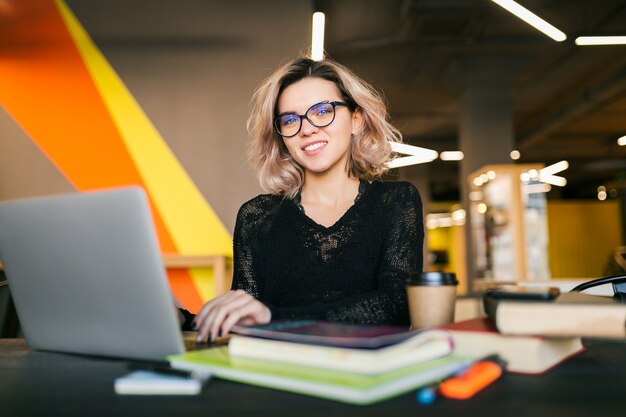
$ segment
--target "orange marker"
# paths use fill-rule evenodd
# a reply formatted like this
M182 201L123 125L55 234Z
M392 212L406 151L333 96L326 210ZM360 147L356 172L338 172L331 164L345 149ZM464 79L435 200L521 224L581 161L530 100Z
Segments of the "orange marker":
M440 394L448 398L457 399L468 399L481 390L499 378L502 374L502 369L497 363L489 361L482 361L474 364L468 370L457 376L451 378L441 383L439 390Z

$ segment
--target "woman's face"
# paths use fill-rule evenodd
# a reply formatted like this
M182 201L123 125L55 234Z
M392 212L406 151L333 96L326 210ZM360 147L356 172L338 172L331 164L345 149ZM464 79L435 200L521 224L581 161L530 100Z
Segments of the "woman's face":
M347 106L335 106L335 117L331 124L325 127L316 127L303 117L300 131L294 137L282 138L292 158L304 168L307 174L330 174L347 175L347 164L351 135L356 132L360 125L360 112L351 113ZM339 91L333 82L315 77L308 77L293 84L284 89L278 100L278 114L293 113L300 115L305 114L310 107L321 102L342 101Z

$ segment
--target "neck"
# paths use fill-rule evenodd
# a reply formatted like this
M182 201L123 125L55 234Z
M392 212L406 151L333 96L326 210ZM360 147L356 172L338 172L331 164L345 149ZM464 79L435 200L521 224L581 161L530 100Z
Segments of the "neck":
M359 179L354 177L349 177L347 174L330 176L326 175L318 175L307 173L301 195L303 204L322 204L320 205L335 207L348 201L353 202L358 193Z

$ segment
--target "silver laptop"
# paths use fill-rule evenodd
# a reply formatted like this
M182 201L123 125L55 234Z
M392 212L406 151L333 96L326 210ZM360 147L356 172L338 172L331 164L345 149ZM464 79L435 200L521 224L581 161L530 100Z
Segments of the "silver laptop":
M183 337L164 269L146 195L139 186L102 191L61 195L0 203L0 259L3 263L22 329L29 345L35 349L146 360L164 361L167 355L184 352Z

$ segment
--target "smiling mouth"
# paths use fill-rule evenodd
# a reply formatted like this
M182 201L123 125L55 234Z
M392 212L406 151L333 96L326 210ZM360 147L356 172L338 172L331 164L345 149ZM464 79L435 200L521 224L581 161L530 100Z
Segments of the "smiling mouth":
M327 145L327 142L317 142L312 144L311 144L303 148L304 151L308 151L308 152L317 150Z

